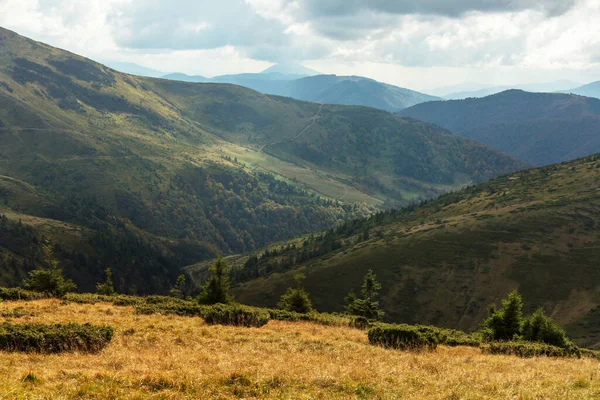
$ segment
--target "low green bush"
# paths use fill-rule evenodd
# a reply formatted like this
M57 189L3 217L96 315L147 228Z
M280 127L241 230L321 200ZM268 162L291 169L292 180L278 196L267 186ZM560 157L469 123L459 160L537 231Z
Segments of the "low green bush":
M0 300L9 301L27 301L43 299L48 297L43 293L30 291L20 288L8 288L0 287Z
M352 328L361 329L368 329L372 328L374 324L372 321L365 317L359 316L350 319L348 326Z
M260 327L268 323L270 316L269 312L265 309L256 308L252 307L235 304L217 304L205 307L205 314L202 316L207 324L217 324L250 327Z
M514 355L525 358L542 356L555 357L573 357L580 358L582 355L582 350L575 346L564 347L565 348L537 342L515 341L507 341L505 342L492 342L480 345L483 352L487 354L493 354Z
M437 336L428 331L419 331L417 326L405 325L394 325L380 324L371 328L368 332L368 339L371 344L395 349L418 350L427 349L432 350L436 348L439 342Z
M259 327L264 325L270 320L270 314L268 310L236 304L225 304L203 305L190 301L183 300L175 298L153 296L146 298L144 303L136 305L136 312L139 314L156 314L173 315L203 318L207 324L216 324L240 326L253 327ZM297 318L292 312L288 318ZM296 319L287 319L290 320L298 320Z
M475 335L470 335L462 331L421 325L393 324L375 324L369 330L368 335L370 343L388 348L405 349L435 349L437 345L458 346L479 346L481 342L480 338Z
M174 315L192 317L202 317L205 315L207 306L200 305L194 302L173 302L171 303L151 304L146 303L136 305L136 313L145 315L154 314Z
M70 302L80 304L95 304L101 302L113 302L114 296L108 296L96 294L86 293L66 293L62 298L63 302L68 303Z
M96 326L89 324L78 324L72 323L64 325L58 324L53 325L37 324L18 324L2 323L0 327L0 351L21 352L56 353L77 351L84 352L98 352L108 345L112 339L114 332L112 327L106 326Z
M16 307L16 308L9 310L0 310L0 317L9 318L20 318L24 317L35 316L36 314L37 313L33 312L21 307Z
M112 303L116 306L136 306L140 305L144 303L144 298L133 296L121 295L119 295L115 297L112 297Z
M292 311L277 309L267 309L271 319L275 320L292 322L303 321L311 322L328 326L348 326L350 322L351 318L341 315L315 312L305 313L299 313Z

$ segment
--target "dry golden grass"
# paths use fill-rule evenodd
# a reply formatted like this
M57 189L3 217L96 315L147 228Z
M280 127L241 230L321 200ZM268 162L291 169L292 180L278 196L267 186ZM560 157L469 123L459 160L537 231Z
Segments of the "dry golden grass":
M31 312L29 316L10 320L15 323L30 322L89 322L112 325L117 329L112 343L102 352L95 355L75 354L49 355L0 353L0 399L70 399L74 398L127 399L275 398L296 399L364 398L401 399L578 399L600 397L599 363L591 359L520 359L515 357L484 355L474 348L440 348L433 352L414 353L389 350L369 345L365 332L343 327L328 327L305 323L270 322L263 328L242 328L206 325L201 319L184 317L135 315L132 308L101 304L92 305L64 304L57 300L0 303L0 312L22 307Z

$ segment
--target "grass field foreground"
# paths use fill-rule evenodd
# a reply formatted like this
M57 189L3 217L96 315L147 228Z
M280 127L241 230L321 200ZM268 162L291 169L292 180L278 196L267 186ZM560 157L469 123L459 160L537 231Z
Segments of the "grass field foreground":
M302 322L271 321L263 328L243 328L206 325L201 318L135 314L133 307L118 307L108 303L86 304L65 303L51 299L27 302L9 302L0 304L0 322L25 323L93 323L113 326L116 334L109 346L99 354L80 354L45 355L0 352L0 399L70 399L74 398L123 399L269 398L310 399L316 398L405 399L477 399L481 398L524 399L582 399L600 397L599 363L593 359L530 358L523 359L512 356L485 355L477 348L440 346L436 351L412 352L389 350L370 345L365 331L344 327L331 327Z

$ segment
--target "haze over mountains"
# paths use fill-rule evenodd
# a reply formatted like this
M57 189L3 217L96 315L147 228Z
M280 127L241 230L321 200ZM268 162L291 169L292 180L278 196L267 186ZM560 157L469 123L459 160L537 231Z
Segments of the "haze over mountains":
M553 92L566 91L578 85L576 82L565 80L551 82L508 85L492 86L480 84L467 84L463 87L461 84L451 88L442 88L437 90L433 90L432 93L443 93L439 96L449 100L458 100L475 97L480 98L495 94L508 90L516 89L531 92Z
M600 98L600 81L597 81L568 90L563 91L566 93L578 94L576 95L598 98Z
M1 237L4 263L0 277L2 284L17 284L26 270L12 267L26 262L27 243L49 232L61 247L59 255L67 271L83 290L91 290L104 265L111 265L123 291L133 286L140 293L165 292L185 264L216 255L250 251L271 242L326 229L350 217L365 215L380 207L404 204L525 167L523 163L473 141L462 139L433 125L400 117L374 108L323 105L263 94L240 86L213 83L199 84L124 75L91 61L2 29L0 33L0 160L2 212L12 221L21 221L29 227L10 226L7 234Z
M600 152L600 99L567 94L552 93L531 93L518 90L510 90L492 96L462 100L439 101L420 104L401 111L399 115L411 117L436 124L460 136L473 139L505 152L520 160L536 165L545 165Z

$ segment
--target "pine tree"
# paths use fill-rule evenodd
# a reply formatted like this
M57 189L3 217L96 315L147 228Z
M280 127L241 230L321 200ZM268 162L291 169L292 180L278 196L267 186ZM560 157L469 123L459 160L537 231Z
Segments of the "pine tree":
M523 304L522 298L516 289L510 293L506 299L502 300L502 308L497 311L493 305L488 309L489 317L484 321L483 326L485 332L489 339L496 340L511 340L516 336L520 335L523 318L522 314Z
M302 282L305 278L305 274L299 273L294 276L294 280L296 281L296 288L288 288L286 292L282 296L276 308L292 312L303 313L307 313L313 310L312 307L308 292L302 287Z
M103 283L97 283L96 286L96 291L98 294L110 296L117 294L114 287L114 283L112 279L112 271L110 267L109 267L105 269L106 279L107 280Z
M211 276L207 282L202 287L199 302L203 304L212 304L221 303L225 304L229 303L233 300L229 293L230 284L229 273L229 269L226 263L222 258L218 258L213 266L210 267L209 271Z
M43 265L29 272L29 277L23 281L23 286L27 289L33 291L41 292L51 296L62 297L68 292L74 291L76 287L72 280L66 280L63 275L63 271L60 267L60 263L54 254L51 244L42 244L43 258Z
M380 320L383 318L384 312L379 309L379 290L381 289L381 285L377 280L375 275L372 270L369 270L363 280L361 291L361 297L359 298L354 291L351 291L345 299L347 312L352 315L362 316L369 319Z
M174 287L169 291L169 295L172 297L180 298L184 298L185 296L185 292L186 278L185 274L181 274L177 279L177 280Z

